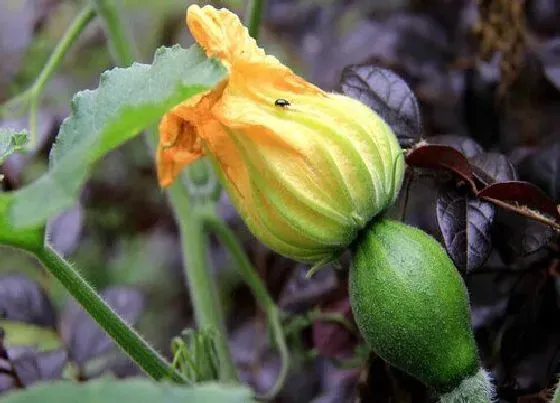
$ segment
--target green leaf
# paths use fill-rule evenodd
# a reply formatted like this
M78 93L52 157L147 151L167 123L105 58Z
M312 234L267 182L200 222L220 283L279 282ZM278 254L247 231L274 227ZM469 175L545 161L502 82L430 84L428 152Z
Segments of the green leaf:
M4 162L7 157L14 153L24 149L29 140L29 134L26 130L18 131L13 129L5 128L0 128L0 165Z
M40 384L20 392L13 392L2 399L2 403L73 403L77 402L84 403L156 403L245 403L254 402L251 390L241 386L231 386L215 383L197 384L191 387L174 386L169 384L156 383L146 380L139 379L120 381L102 379L85 383L60 382Z
M44 234L44 228L16 229L8 220L8 209L12 199L13 193L2 193L0 190L0 244L31 250L38 250L43 246Z
M40 326L28 323L6 320L0 320L0 328L3 328L5 332L4 346L8 347L23 346L28 346L35 347L39 351L49 351L59 349L64 347L57 333L50 328Z
M27 230L16 230L7 219L7 211L11 201L12 194L2 192L0 187L0 244L21 247L27 249L35 249L41 247L43 243L43 231L39 228L35 228ZM26 130L18 131L8 128L0 128L0 165L4 162L7 157L14 153L24 149L29 140L29 134ZM4 179L0 173L0 182Z
M172 342L173 361L185 376L188 379L194 383L217 380L219 379L219 372L220 364L216 346L216 340L217 336L215 330L211 328L206 328L201 330L187 329L182 332L180 337L175 337Z
M15 193L9 211L11 221L16 228L26 228L40 225L50 217L71 206L75 200L94 163L110 151L136 135L142 130L158 120L164 113L181 102L203 91L213 88L226 77L226 69L216 60L208 59L198 45L186 50L176 46L170 48L160 48L155 55L154 63L150 65L136 63L127 68L117 68L102 74L98 89L79 92L72 101L72 114L63 123L51 154L49 171L35 182Z

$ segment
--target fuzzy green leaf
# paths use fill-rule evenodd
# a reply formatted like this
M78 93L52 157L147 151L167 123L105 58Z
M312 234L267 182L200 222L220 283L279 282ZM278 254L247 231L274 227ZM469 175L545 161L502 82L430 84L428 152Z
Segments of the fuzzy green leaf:
M80 91L72 100L72 115L64 121L51 154L49 171L36 181L13 195L9 218L16 228L27 228L40 225L52 216L69 207L73 204L94 163L110 151L122 144L156 121L167 111L184 100L214 87L226 77L226 70L218 61L207 58L199 46L195 45L187 50L175 46L171 48L161 48L157 51L152 65L136 63L127 68L116 68L102 74L99 87L95 90Z
M29 138L29 133L26 131L17 131L13 129L5 128L0 128L0 165L4 162L6 158L10 156L10 155L23 149L28 142Z
M254 401L250 389L240 386L231 386L215 383L197 384L192 387L176 386L137 379L122 381L103 379L80 384L69 382L46 383L35 386L20 392L13 392L2 399L2 403L73 403L77 402L84 403L125 403L129 402L138 403L226 403L248 403Z
M38 228L19 229L15 229L12 224L8 220L8 209L12 199L13 193L4 193L0 191L0 245L7 245L21 248L29 250L35 250L39 249L43 246L44 232L42 227Z

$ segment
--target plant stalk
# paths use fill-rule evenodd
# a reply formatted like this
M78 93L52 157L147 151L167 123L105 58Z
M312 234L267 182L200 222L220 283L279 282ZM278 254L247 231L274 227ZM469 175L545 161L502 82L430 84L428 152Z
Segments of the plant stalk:
M289 355L284 332L281 322L280 313L274 301L268 292L264 284L251 264L244 250L240 244L232 230L226 225L222 219L213 213L203 215L204 227L216 234L216 235L221 242L229 251L233 259L236 263L239 271L245 282L250 288L256 299L265 311L272 329L274 340L280 354L282 364L276 382L262 399L273 399L284 385L289 369Z
M29 126L31 134L31 138L29 144L30 149L37 144L37 114L41 96L44 88L54 72L57 70L65 56L83 31L95 16L95 11L91 4L87 4L68 28L48 59L44 67L28 92L23 93L28 94L30 101L30 107Z
M216 333L216 347L220 365L220 381L233 382L238 381L237 372L229 351L227 340L227 334L224 324L223 315L218 294L210 272L210 266L207 255L207 238L197 208L211 207L207 204L197 205L192 203L184 185L179 177L169 188L168 193L179 226L183 256L183 264L193 306L199 329L212 328Z
M266 5L266 0L250 0L248 4L247 12L245 22L248 28L249 35L256 40L258 39L261 19L263 11Z
M216 344L217 351L221 366L220 380L237 382L237 372L229 351L227 343L227 334L223 322L223 314L211 275L206 257L206 240L201 223L191 211L192 205L188 190L180 180L176 180L174 184L168 189L168 195L179 226L182 246L183 260L185 273L188 280L190 294L199 328L211 327L217 333ZM99 15L104 21L107 31L108 38L112 45L116 62L120 65L129 65L134 61L131 43L121 25L113 0L93 0ZM157 144L157 136L153 130L149 130L145 137L147 144L153 152Z
M439 403L490 403L495 401L495 389L489 373L482 369L480 369L477 373L470 377L465 379L453 390L440 396Z
M108 305L73 267L50 246L46 246L43 248L32 252L43 265L68 291L91 317L96 321L124 352L150 376L156 381L169 380L180 383L187 383L186 379L178 372Z
M113 56L119 66L129 66L135 61L133 48L121 21L119 17L117 9L114 0L92 0L97 13L102 19L104 23L109 41L113 52Z
M41 93L44 87L53 74L59 67L64 57L83 31L95 16L95 11L91 4L87 4L76 17L59 42L50 56L44 67L32 85L32 91L37 94Z

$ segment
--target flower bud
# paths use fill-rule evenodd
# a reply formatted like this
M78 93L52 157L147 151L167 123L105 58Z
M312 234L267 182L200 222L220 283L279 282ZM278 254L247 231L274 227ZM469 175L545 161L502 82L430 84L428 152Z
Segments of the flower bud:
M208 56L220 59L229 72L227 82L201 96L186 101L169 112L160 123L160 146L158 150L158 173L162 185L168 185L183 166L206 154L213 161L234 204L253 233L264 243L279 253L301 261L317 263L331 261L356 238L358 232L374 217L395 200L403 180L404 158L396 138L386 123L372 110L360 102L345 96L325 92L299 77L273 57L265 54L248 34L235 15L224 9L190 6L187 15L187 22L195 39L204 49Z
M240 161L246 170L247 186L239 189L226 180L234 203L255 235L271 248L282 254L298 260L312 262L332 260L354 240L358 232L376 215L394 201L400 188L404 166L402 153L396 140L388 126L366 106L349 98L332 94L303 97L292 93L290 110L269 111L270 125L260 127L261 135L233 129L229 130L239 149Z

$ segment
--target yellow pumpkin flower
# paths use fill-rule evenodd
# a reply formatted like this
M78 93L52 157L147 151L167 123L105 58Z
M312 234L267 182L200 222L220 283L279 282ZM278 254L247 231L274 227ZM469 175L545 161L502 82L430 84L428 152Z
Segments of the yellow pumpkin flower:
M345 96L325 92L300 77L260 48L236 15L225 9L192 5L187 10L187 24L194 38L208 56L219 59L229 72L228 79L216 88L184 101L165 115L160 124L160 139L157 155L158 178L162 186L170 185L184 167L205 154L211 158L233 202L250 229L259 239L280 254L305 262L325 262L336 258L355 238L357 234L370 220L394 201L402 183L404 162L401 149L392 131L376 113L358 101Z

